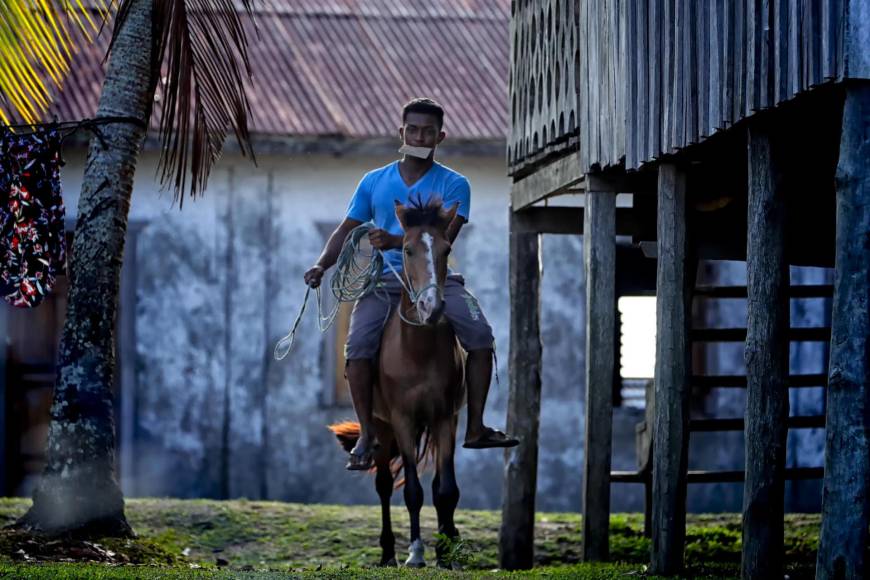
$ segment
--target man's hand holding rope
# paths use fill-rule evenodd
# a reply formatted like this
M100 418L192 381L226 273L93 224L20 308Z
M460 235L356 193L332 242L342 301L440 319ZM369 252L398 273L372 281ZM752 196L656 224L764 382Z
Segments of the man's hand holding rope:
M325 270L321 265L315 265L304 273L304 278L305 284L312 288L317 288L320 286Z

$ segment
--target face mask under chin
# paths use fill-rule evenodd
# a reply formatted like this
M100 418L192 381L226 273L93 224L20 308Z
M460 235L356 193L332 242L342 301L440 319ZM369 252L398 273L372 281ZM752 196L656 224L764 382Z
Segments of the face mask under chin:
M404 144L399 148L398 152L402 154L407 155L421 159L428 159L434 149L426 147L417 147Z

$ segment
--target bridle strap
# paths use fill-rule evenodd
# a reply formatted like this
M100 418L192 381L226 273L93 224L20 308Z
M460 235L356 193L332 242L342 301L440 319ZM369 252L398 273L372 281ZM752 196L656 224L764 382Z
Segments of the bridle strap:
M438 283L430 283L419 291L415 291L412 283L405 273L400 276L384 254L383 260L393 274L400 283L402 287L408 295L412 303L415 304L420 295L429 289L434 288L438 289ZM426 326L425 322L419 321L419 312L417 312L417 321L408 320L402 312L401 302L397 308L398 314L402 321L410 325L417 326Z

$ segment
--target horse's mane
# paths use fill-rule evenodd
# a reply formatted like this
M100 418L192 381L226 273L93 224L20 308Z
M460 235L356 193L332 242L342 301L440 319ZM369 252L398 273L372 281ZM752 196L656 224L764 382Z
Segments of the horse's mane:
M405 227L434 226L440 226L446 217L442 200L437 197L433 197L424 203L420 195L415 198L409 199L404 216Z

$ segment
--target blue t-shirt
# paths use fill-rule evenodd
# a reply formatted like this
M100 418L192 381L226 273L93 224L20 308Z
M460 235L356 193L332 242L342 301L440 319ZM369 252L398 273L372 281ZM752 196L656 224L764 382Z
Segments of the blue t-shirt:
M361 180L350 202L347 212L347 217L361 222L372 221L378 227L394 235L403 235L403 230L395 214L395 200L407 205L411 199L416 201L419 197L424 204L434 197L441 199L445 208L451 208L458 200L459 204L457 214L468 220L470 212L470 188L468 180L462 175L436 162L421 178L410 187L406 185L399 171L399 162L395 161L384 167L370 171ZM385 258L397 271L401 271L403 264L401 251L395 249L385 252ZM390 271L385 264L384 273Z

